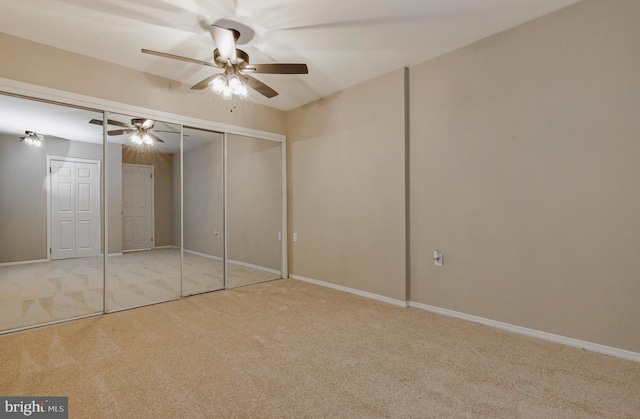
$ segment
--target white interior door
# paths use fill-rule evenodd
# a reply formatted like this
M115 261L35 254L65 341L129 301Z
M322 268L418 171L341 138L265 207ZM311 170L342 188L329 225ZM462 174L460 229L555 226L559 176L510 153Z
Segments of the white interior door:
M51 204L52 208L51 255L52 259L63 259L75 257L75 169L75 163L71 162L53 160L51 163Z
M85 257L98 256L100 247L99 242L100 221L99 194L99 175L97 163L83 163L77 162L75 167L76 181L76 197L75 201L76 205L75 230L76 257Z
M99 239L100 233L100 176L98 163L91 163L55 160L51 160L50 170L51 174L51 255L52 259L61 259L98 256L100 247Z
M123 183L122 187L123 217L122 223L123 229L123 251L149 249L153 246L153 166L133 165L123 164Z

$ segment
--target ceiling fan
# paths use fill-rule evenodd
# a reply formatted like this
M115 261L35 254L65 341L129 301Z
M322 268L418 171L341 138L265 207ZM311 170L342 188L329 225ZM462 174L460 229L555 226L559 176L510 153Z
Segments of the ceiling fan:
M25 131L25 136L23 136L19 137L20 141L20 142L24 142L28 145L31 145L37 147L41 147L44 141L44 136L40 134L38 134L32 131Z
M153 133L156 132L163 132L177 134L176 132L171 131L153 130L155 121L150 119L136 118L131 119L131 124L127 124L116 120L107 119L107 124L125 128L123 129L113 130L107 131L107 135L114 136L129 134L133 134L131 137L132 142L139 144L145 144L149 145L153 143L153 141L164 143L164 140L163 140ZM89 123L102 126L104 121L93 118Z
M259 73L268 74L308 74L307 64L288 64L282 63L260 64L250 64L249 55L244 51L236 48L236 43L241 35L237 29L225 28L215 25L211 25L211 31L217 47L213 52L213 62L203 61L181 56L145 49L141 49L142 53L193 63L216 68L222 69L224 73L218 73L208 77L191 87L191 89L200 90L208 87L227 98L232 95L246 96L239 86L244 84L266 97L271 98L279 94L274 89L250 75Z

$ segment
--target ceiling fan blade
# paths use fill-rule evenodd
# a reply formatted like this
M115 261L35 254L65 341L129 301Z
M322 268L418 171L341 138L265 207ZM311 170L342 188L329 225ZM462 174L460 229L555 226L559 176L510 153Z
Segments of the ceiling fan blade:
M153 128L155 121L150 119L146 119L142 124L141 127L145 129L149 129Z
M146 49L141 49L141 52L147 54L154 55L166 58L183 61L206 66L214 67L218 66L213 63L208 62L190 58L176 55L167 53L160 52Z
M119 121L107 119L109 120L107 120L108 125L112 125L119 126L125 128L131 128L131 125ZM89 123L102 126L103 125L103 121L95 119L93 119L89 121Z
M152 131L156 133L166 133L179 135L181 133L177 131L163 130L153 129Z
M164 143L164 140L160 139L159 137L154 134L150 132L147 132L148 135L156 141L162 143Z
M249 65L241 70L253 73L278 74L308 74L308 68L306 64L292 64L277 63L273 64L253 64Z
M232 64L236 64L237 60L236 52L235 35L233 31L216 25L211 25L211 31L218 49L221 57L226 61L227 59L231 61Z
M159 130L153 130L154 133L165 133L177 135L180 135L180 132L173 131ZM183 137L189 137L189 135L187 134L183 134Z
M242 77L247 85L257 92L263 95L268 98L276 97L279 93L267 85L249 75L243 74Z
M219 74L215 74L213 75L208 77L191 87L191 89L196 90L202 90L208 87L209 82L215 78Z
M138 130L129 128L129 129L116 130L112 130L107 132L108 135L123 135L125 134L137 132L137 131Z

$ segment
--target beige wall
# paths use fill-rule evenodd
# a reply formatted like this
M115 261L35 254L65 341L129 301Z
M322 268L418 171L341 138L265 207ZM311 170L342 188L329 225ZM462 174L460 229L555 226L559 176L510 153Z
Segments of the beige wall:
M15 136L0 134L0 263L43 259L47 259L47 210L46 177L46 152L44 148L36 149L18 142Z
M172 237L173 225L173 189L174 177L173 173L174 165L173 160L174 154L163 153L152 150L141 153L138 147L122 146L122 163L127 164L136 164L154 166L154 179L153 183L154 189L154 247L171 246L174 242ZM121 190L121 184L119 186Z
M89 96L176 114L277 133L284 133L286 125L285 112L243 100L235 112L229 112L229 104L218 96L207 91L193 91L187 85L95 59L8 35L0 32L0 50L3 58L0 62L0 77ZM185 70L190 65L185 63Z
M400 300L405 300L404 131L404 71L401 69L291 111L287 115L289 219L289 272L293 274L357 289ZM293 243L290 237L293 232L298 232L298 243Z
M640 2L587 0L411 69L411 300L422 303L640 353L640 303L640 163ZM444 252L445 267L434 267L431 259L434 248Z

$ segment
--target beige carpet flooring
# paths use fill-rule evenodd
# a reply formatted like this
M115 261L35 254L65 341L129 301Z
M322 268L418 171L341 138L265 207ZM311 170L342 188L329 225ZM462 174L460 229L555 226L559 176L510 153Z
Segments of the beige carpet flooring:
M449 418L637 418L640 414L640 364L519 335L414 309L402 308L294 280L288 279L208 294L7 335L0 336L0 395L69 396L70 418L323 418Z
M96 257L0 267L0 331L13 329L102 312L103 308L103 258ZM108 258L107 309L111 311L174 299L180 297L180 251L176 249L157 249L148 251L132 252ZM182 292L186 295L224 289L223 265L221 261L184 252L184 260ZM280 277L272 273L229 263L227 279L230 288L271 280Z

